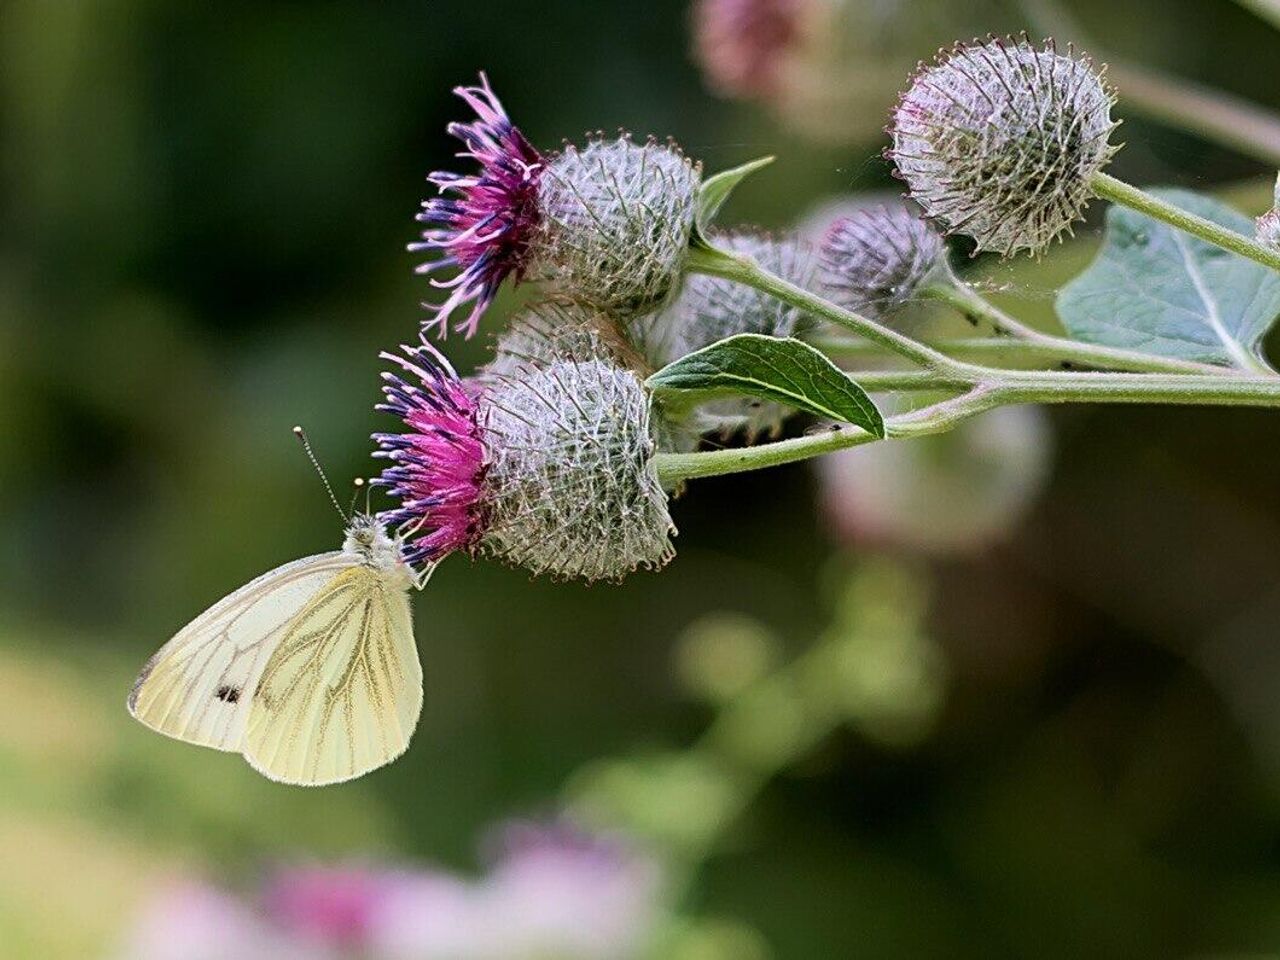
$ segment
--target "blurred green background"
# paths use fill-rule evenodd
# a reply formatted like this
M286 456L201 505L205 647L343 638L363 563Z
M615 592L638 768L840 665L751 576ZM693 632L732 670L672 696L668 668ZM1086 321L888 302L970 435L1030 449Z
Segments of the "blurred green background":
M712 170L774 152L779 162L734 196L727 218L780 227L835 194L891 187L877 142L815 147L752 108L711 97L691 59L686 0L521 0L183 4L144 0L2 0L0 21L0 862L0 958L104 955L143 896L172 873L201 868L233 881L275 861L359 855L470 866L477 836L496 818L552 810L566 780L598 758L687 746L713 715L683 688L672 660L686 627L715 610L751 616L796 654L833 622L837 580L866 552L834 541L806 466L695 484L675 506L680 558L665 572L586 590L455 557L415 602L428 702L410 753L353 785L310 791L268 784L237 758L166 741L131 721L122 703L134 673L155 648L205 605L270 566L337 545L340 526L288 429L303 422L336 483L368 472L380 350L412 337L428 290L406 251L427 172L454 164L443 125L463 114L449 90L483 69L528 137L545 148L599 127L673 136ZM688 906L754 926L778 958L1280 956L1280 419L1269 412L1080 408L1052 412L1057 449L1049 487L1009 540L964 558L904 560L927 597L929 633L946 663L947 689L932 731L903 747L846 726L769 784L708 860ZM1069 5L1113 50L1280 108L1276 35L1228 0L1113 0ZM1115 172L1135 182L1227 187L1257 214L1274 171L1226 150L1132 119ZM978 265L1026 316L1048 318L1055 284L1083 264L1096 237L1097 209L1081 240L1042 264ZM485 336L447 346L462 369L483 358ZM485 322L491 333L516 299L508 293Z

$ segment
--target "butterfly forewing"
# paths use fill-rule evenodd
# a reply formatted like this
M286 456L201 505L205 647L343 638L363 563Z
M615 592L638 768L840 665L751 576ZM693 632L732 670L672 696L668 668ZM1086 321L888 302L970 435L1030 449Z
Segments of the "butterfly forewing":
M352 554L337 551L298 560L269 571L215 604L179 632L151 658L136 681L128 699L129 711L141 722L170 737L223 750L241 751L254 690L271 655L295 618L317 591L359 562Z
M405 752L422 707L422 674L414 641L406 586L395 578L363 565L342 571L316 593L287 626L263 669L250 705L243 753L252 765L267 776L288 783L319 785L350 780L386 763Z

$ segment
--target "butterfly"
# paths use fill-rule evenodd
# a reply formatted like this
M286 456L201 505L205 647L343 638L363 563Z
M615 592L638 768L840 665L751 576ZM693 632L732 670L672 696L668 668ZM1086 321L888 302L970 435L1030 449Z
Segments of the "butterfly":
M241 754L253 768L273 780L298 785L325 785L351 780L392 761L406 750L423 706L423 678L412 627L409 589L423 586L431 570L418 574L403 560L402 539L391 534L377 518L367 513L351 515L341 550L303 558L271 570L222 599L181 630L145 664L127 699L129 712L148 727L179 740Z

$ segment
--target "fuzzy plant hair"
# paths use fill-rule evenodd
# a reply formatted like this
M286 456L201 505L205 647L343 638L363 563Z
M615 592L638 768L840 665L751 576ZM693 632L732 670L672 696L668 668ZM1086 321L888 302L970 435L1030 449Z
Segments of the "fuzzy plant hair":
M629 324L633 341L655 369L735 334L750 333L783 338L803 333L814 325L812 318L776 298L745 285L701 274L689 275L678 297L666 308ZM751 257L767 270L802 288L814 287L817 263L811 248L794 235L776 236L752 230L717 231L713 239L717 248ZM698 430L731 433L743 428L752 437L763 433L776 434L789 411L781 406L749 398L734 398L707 403L698 412Z
M1273 208L1256 220L1256 238L1258 242L1275 249L1280 249L1280 178L1278 176L1275 191L1275 196Z
M695 202L701 178L701 167L691 162L672 144L650 140L640 145L623 135L615 140L595 140L581 148L571 145L548 162L542 177L539 204L542 220L534 245L540 277L551 281L558 292L618 318L634 317L653 311L666 302L679 285L695 215Z
M675 555L670 538L675 531L653 461L655 445L651 432L649 398L636 374L603 359L556 360L543 367L531 366L484 389L480 403L480 420L489 456L486 468L488 522L481 548L499 559L563 579L618 580L640 567L659 569Z
M600 360L631 370L641 379L655 371L652 360L634 343L618 320L583 304L560 300L547 300L527 305L514 315L505 331L496 339L493 359L478 370L472 380L483 387L521 376L530 367L544 369L558 361ZM701 434L713 427L695 411L669 409L659 403L652 408L651 427L658 449L667 452L690 452L697 447Z
M1011 256L1024 250L1036 256L1071 230L1094 193L1090 182L1119 149L1108 141L1116 124L1110 113L1116 98L1091 60L1068 48L1067 55L1057 53L1051 42L1038 49L1024 36L953 47L918 73L896 108L889 128L892 144L886 154L926 215L948 231L972 236L979 250Z
M503 332L495 339L493 358L477 371L476 378L483 382L493 382L518 375L528 368L544 368L560 360L606 360L631 369L643 377L651 372L642 356L633 348L616 319L587 305L568 300L550 299L528 304L513 315Z
M832 300L849 309L873 319L883 319L892 315L914 298L927 281L946 265L946 247L942 237L903 204L866 208L837 219L830 225L819 247L820 275L823 290Z

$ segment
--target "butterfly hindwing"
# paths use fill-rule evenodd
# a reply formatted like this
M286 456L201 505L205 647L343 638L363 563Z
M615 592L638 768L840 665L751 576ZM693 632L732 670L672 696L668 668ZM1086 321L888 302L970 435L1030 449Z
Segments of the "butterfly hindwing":
M241 751L254 690L266 665L293 620L323 586L359 561L346 552L337 551L304 558L269 571L210 607L178 633L151 658L136 681L127 701L130 712L144 724L170 737L222 750Z
M262 671L250 704L243 751L250 764L268 777L288 783L318 785L347 781L397 758L407 747L422 707L422 673L413 636L407 588L372 567L355 566L341 572L319 589L286 627Z

